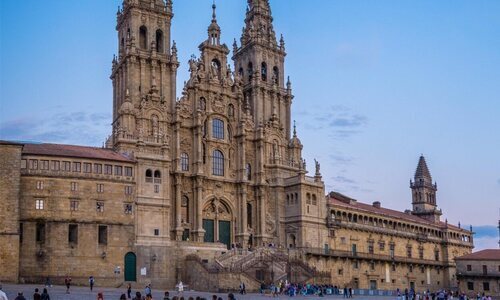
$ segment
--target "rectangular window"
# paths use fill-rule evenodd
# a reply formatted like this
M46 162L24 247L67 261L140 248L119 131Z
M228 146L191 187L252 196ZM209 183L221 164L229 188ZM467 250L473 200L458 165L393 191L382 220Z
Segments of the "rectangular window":
M435 261L439 261L440 256L439 255L439 250L435 250Z
M419 248L419 257L420 259L424 259L424 249L423 248Z
M393 258L394 258L395 254L395 244L390 244L390 257Z
M489 283L490 282L483 282L483 290L485 291L489 291L490 290Z
M26 159L22 159L21 162L21 169L26 169L27 167L27 161Z
M338 269L338 275L343 275L343 269Z
M370 262L370 270L373 271L375 270L375 263L374 262Z
M472 266L471 265L467 265L467 271L472 271Z
M407 257L410 258L412 257L412 248L411 246L407 246Z
M41 160L40 163L40 169L43 170L49 170L49 161L47 160Z
M43 243L45 242L45 224L43 223L37 223L36 226L36 242Z
M368 253L370 254L374 254L374 246L372 242L371 241L368 245Z
M29 169L33 169L34 170L38 169L38 160L30 159L29 162Z
M19 242L22 244L23 241L24 229L23 223L20 223L19 226Z
M131 203L128 203L124 204L124 210L125 214L132 214L133 210L133 205Z
M112 175L112 171L113 167L112 165L104 165L104 174L107 175Z
M474 290L474 282L467 282L467 286L468 290Z
M356 259L353 263L353 269L358 269L359 267L359 263Z
M35 209L38 210L43 210L44 208L44 200L42 199L36 199L35 202Z
M60 169L60 161L51 161L51 170L54 171L59 171Z
M125 195L132 195L133 189L133 187L131 186L125 186Z
M412 273L413 273L413 267L411 264L409 267L409 272Z
M73 172L81 172L81 163L79 162L73 162Z
M90 163L84 163L83 165L84 169L84 173L92 173L92 164Z
M488 274L487 269L487 265L483 265L483 267L482 265L483 275L487 275Z
M78 183L76 182L71 182L70 184L71 188L71 191L78 191Z
M392 271L396 271L396 265L394 264L392 264Z
M132 167L126 167L124 168L125 174L125 176L130 177L134 176L133 175L133 171Z
M118 176L122 176L123 174L123 170L122 166L115 166L115 175Z
M70 200L70 211L78 211L79 207L79 200Z
M70 172L71 170L71 162L67 161L63 161L63 170L67 172Z
M160 233L159 229L154 229L154 234L155 236L159 236L159 231Z
M97 201L96 204L96 211L98 212L102 212L100 213L104 212L104 202L102 201Z
M44 186L44 182L42 181L37 181L36 188L38 190L43 190Z
M99 193L103 193L104 191L104 184L97 184L97 192Z
M108 237L108 227L104 225L99 225L98 230L98 243L101 245L107 245Z
M94 173L98 174L102 174L102 164L94 164Z
M159 187L161 186L157 185L154 185L154 193L159 193L160 188Z
M425 273L425 267L421 266L420 269L421 273Z
M379 249L380 251L384 251L385 249L385 242L379 242Z
M341 240L341 244L346 244L346 238L345 237L341 237L340 240Z
M70 243L77 244L78 242L78 225L74 224L69 224L68 235L68 242Z

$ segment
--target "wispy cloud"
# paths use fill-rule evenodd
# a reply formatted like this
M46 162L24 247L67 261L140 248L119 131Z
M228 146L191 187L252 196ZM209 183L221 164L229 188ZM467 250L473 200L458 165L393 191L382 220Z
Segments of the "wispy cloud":
M8 140L35 141L38 142L63 143L100 146L110 132L111 116L107 113L95 112L77 111L67 113L59 112L55 112L51 115L44 115L45 118L28 116L0 123L0 138Z
M500 185L500 179L498 179L497 182L498 185Z

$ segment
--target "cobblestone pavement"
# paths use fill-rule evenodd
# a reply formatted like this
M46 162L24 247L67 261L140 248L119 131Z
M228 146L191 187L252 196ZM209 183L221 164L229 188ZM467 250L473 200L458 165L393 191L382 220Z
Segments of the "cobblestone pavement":
M118 300L121 294L127 291L124 289L94 287L94 291L91 293L88 287L80 287L72 286L70 294L66 294L66 288L63 286L53 286L48 289L51 300L96 300L98 292L104 292L104 300ZM19 285L3 284L3 290L7 295L9 300L14 300L18 292L22 292L27 300L31 299L36 287L43 291L44 285ZM273 298L269 295L251 294L243 295L235 294L236 299L288 299L291 297L285 296L280 296L276 298ZM205 292L188 291L183 293L183 295L186 299L190 296L196 297L197 296L205 297L207 300L211 300L213 293ZM335 299L339 300L343 299L342 296L332 296L318 297L308 296L306 297L293 297L293 299ZM353 299L387 300L392 298L391 297L369 296L358 296ZM164 291L157 290L153 290L153 300L163 300ZM227 299L227 294L216 294L220 297L225 300ZM177 295L177 293L170 291L171 297ZM137 290L133 290L134 295ZM139 292L143 293L145 291L141 290Z

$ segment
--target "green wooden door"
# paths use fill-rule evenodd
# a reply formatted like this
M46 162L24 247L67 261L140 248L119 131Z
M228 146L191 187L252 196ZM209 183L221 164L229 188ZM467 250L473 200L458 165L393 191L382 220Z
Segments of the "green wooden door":
M224 244L226 244L228 249L230 249L231 243L231 234L230 229L231 231L230 221L219 221L219 241Z
M205 242L209 242L213 243L215 241L214 238L214 220L210 220L204 219L203 222L203 229L205 230L204 241Z
M136 281L136 256L134 253L130 252L125 255L124 264L124 280L127 281Z

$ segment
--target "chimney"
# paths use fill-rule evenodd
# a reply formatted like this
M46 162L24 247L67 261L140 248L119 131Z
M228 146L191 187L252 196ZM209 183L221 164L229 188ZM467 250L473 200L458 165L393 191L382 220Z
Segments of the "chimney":
M373 201L373 207L377 208L381 208L381 203L379 201L375 201L374 203Z

